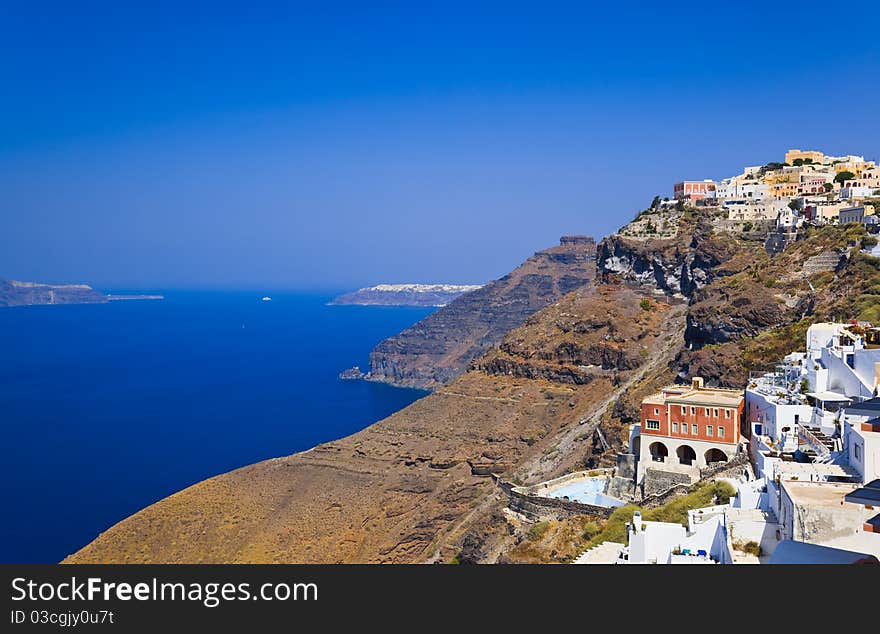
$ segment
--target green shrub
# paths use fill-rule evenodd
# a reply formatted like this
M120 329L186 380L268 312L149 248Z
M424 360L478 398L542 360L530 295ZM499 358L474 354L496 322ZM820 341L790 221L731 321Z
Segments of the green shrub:
M529 540L534 541L540 540L547 532L549 528L549 521L543 521L537 523L530 527L527 535Z
M750 541L742 545L742 551L759 557L762 553L761 545L754 541Z
M640 302L639 304L642 310L646 311L650 311L652 307L651 301L647 298L643 298Z
M587 541L591 540L602 531L602 528L598 522L594 521L589 521L585 526L582 534L582 538Z

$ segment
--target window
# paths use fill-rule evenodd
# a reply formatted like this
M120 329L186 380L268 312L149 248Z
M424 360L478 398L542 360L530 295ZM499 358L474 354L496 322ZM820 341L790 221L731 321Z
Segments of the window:
M854 457L857 461L861 462L862 458L862 448L861 444L854 444L853 447L853 453Z
M691 415L695 415L696 413L696 408L693 406L691 406L690 411Z
M678 431L678 423L676 422L672 422L672 431L677 433Z
M682 416L685 416L687 412L687 410L686 406L681 406L681 412Z
M654 407L656 408L654 408L654 413L655 415L659 415L659 408Z
M712 425L707 425L707 432L706 432L709 437L713 436L714 429Z
M660 428L660 422L656 420L647 420L646 423L646 429L655 430L659 430Z
M681 433L686 435L688 431L688 424L683 422L681 425Z
M724 410L725 414L725 418L729 419L731 416L731 412L728 408Z
M692 424L692 435L698 435L698 425L696 424Z
M705 413L706 417L709 417L710 415L710 408L706 407L708 408L705 408Z
M725 429L723 426L719 426L718 429L718 437L719 437L723 438L725 434Z
M719 411L716 407L713 411L713 417L717 418L719 415Z

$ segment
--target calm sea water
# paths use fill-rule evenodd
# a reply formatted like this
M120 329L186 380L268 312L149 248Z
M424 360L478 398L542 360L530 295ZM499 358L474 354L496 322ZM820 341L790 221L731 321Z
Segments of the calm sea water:
M369 351L377 342L426 316L431 308L325 307L328 296L272 293L273 302L260 302L261 293L166 293L165 301L123 302L92 306L46 306L0 309L0 429L3 459L0 476L0 562L55 562L80 548L111 525L155 501L207 477L263 459L290 454L361 429L422 397L423 392L337 378L338 371L355 364L365 367Z

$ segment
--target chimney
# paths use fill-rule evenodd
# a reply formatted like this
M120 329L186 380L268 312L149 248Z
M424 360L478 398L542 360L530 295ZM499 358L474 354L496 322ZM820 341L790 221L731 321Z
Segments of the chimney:
M635 533L640 533L642 528L642 519L640 511L636 511L633 515L633 527Z
M704 386L704 382L702 377L693 377L692 382L692 390L701 390Z

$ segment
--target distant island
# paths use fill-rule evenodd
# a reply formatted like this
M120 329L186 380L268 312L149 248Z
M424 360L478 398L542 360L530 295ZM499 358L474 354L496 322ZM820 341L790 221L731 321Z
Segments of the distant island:
M112 301L149 299L163 299L163 295L106 295L94 290L91 286L84 284L72 284L58 285L12 280L0 279L0 307L8 307L38 305L77 304L100 304Z
M330 301L327 305L359 305L394 306L442 307L463 294L479 289L482 285L422 284L380 284L375 286L360 289L356 291L343 294Z

